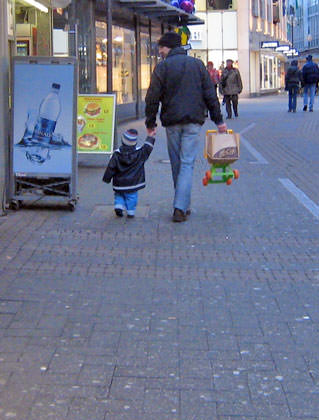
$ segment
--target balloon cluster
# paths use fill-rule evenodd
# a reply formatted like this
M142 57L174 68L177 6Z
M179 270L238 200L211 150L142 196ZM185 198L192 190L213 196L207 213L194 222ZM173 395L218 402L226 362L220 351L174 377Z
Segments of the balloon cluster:
M195 9L195 0L171 0L170 3L173 6L181 9L188 13L194 13Z

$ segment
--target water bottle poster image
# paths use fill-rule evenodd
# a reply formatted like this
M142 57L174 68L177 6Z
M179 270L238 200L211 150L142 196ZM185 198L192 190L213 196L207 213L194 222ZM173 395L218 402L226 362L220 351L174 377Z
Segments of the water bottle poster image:
M14 110L13 131L14 150L13 155L13 169L15 173L36 174L72 174L72 143L73 121L74 92L73 67L69 65L63 65L16 63L14 70L14 89L13 106Z
M77 149L79 153L111 153L113 150L114 128L115 114L116 96L111 94L100 94L96 95L78 95L77 138Z

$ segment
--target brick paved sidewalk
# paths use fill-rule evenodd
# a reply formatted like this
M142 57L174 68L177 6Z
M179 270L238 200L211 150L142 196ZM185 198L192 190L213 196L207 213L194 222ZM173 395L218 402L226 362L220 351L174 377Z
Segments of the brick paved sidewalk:
M196 163L191 218L184 224L171 224L172 181L167 158L164 129L159 129L155 149L146 167L147 188L140 193L139 212L135 220L115 219L112 212L112 189L101 182L104 158L82 163L79 172L80 201L74 214L59 208L29 206L0 220L0 419L39 420L228 420L319 419L319 353L319 268L318 221L277 180L287 176L317 204L318 178L300 171L310 167L317 175L316 157L319 153L318 112L290 114L286 113L286 96L240 101L240 119L230 121L229 125L238 132L255 123L243 136L269 163L260 165L244 145L241 149L241 157L236 166L242 174L231 186L217 185L201 186L201 179L208 165L201 155ZM143 138L143 121L127 124L138 128Z

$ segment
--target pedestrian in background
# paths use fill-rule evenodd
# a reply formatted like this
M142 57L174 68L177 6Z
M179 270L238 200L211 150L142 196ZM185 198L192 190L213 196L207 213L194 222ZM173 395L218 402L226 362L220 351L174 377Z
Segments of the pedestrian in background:
M207 70L210 76L212 82L215 88L216 94L217 92L217 87L220 81L220 76L219 72L215 67L214 69L214 65L212 61L208 61L207 66Z
M240 73L238 69L233 67L233 60L229 59L226 62L226 67L223 72L221 78L221 85L226 104L227 119L232 119L232 106L234 113L235 117L238 117L238 94L240 94L243 88Z
M308 96L309 98L309 112L313 112L314 101L315 95L316 85L319 80L319 70L317 64L312 61L312 55L308 55L306 58L307 61L302 70L302 74L304 86L304 104L303 111L307 111L308 103Z
M152 151L155 140L155 129L148 131L148 136L142 147L137 147L137 140L138 132L134 129L129 129L122 134L122 146L114 152L105 171L103 178L103 182L110 183L113 178L114 202L114 208L115 214L119 217L123 217L123 211L126 210L128 219L135 217L135 212L138 200L138 190L145 188L145 174L144 165L149 156Z
M288 112L296 112L297 102L297 96L300 86L301 81L302 83L302 74L301 70L299 70L298 66L298 62L297 60L293 60L287 71L285 78L285 90L287 90L289 94L288 101Z
M146 106L145 110L146 118L145 123L148 131L153 130L156 125L156 118L160 102L161 106L160 120L162 124L166 129L168 153L170 159L175 192L173 222L184 222L190 212L191 192L194 163L198 152L200 141L200 130L205 121L206 108L208 109L211 119L216 123L219 132L226 132L227 128L223 121L219 103L214 86L202 61L187 55L186 51L181 47L181 36L174 32L167 32L158 40L159 52L163 59L155 68L152 75L150 85L145 98Z

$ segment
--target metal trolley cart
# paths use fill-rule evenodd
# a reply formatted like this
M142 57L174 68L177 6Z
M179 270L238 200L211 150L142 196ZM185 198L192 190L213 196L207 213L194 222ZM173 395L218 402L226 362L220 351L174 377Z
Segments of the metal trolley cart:
M36 202L44 199L64 202L70 210L74 211L77 201L77 160L76 141L77 99L77 62L75 58L38 57L13 57L12 98L12 126L9 147L10 154L9 177L9 201L12 208L17 210L23 202Z
M239 179L239 170L230 168L230 164L238 160L239 156L240 136L232 130L227 130L227 133L220 134L215 130L208 130L206 133L206 137L204 155L211 167L211 169L206 171L205 176L202 181L204 186L206 186L210 183L226 183L227 185L231 184L233 179Z

